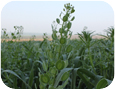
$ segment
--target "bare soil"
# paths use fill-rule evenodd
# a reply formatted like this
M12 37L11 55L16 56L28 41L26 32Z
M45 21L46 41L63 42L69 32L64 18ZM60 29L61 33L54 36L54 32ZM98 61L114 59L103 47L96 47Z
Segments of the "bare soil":
M24 37L19 40L15 40L18 41L28 41L32 38L28 37ZM41 36L35 36L37 37L33 40L36 41L43 41L43 37ZM100 39L105 37L101 36L95 35L97 36L94 36L91 38L96 39ZM71 39L79 39L78 35L72 35ZM50 40L51 42L52 38L51 36L50 36L48 36L48 40ZM12 39L8 39L5 41L10 41ZM15 41L14 39L13 41Z

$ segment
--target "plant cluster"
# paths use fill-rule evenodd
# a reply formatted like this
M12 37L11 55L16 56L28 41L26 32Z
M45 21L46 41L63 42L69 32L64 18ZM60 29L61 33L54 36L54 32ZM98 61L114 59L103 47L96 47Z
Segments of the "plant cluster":
M19 31L17 30L16 34L12 33L12 39L15 39L15 41L14 42L10 41L6 42L6 41L2 42L1 49L1 76L3 81L8 87L20 89L31 89L29 88L36 89L96 89L104 88L107 86L112 82L114 75L114 28L109 28L109 31L107 31L107 36L103 36L106 38L97 40L98 39L92 39L92 36L93 32L89 32L85 30L82 31L82 33L78 33L78 35L80 39L71 40L72 33L70 30L72 23L72 21L76 18L71 16L75 11L74 7L69 3L64 5L64 7L63 12L60 13L59 18L58 18L53 22L52 27L52 41L49 41L47 36L45 33L43 37L44 40L40 42L41 41L34 41L33 39L29 41L21 42L17 42L15 37L19 38L20 40L20 29ZM6 31L2 36L7 36ZM58 29L57 30L57 25L62 26ZM19 27L13 27L17 29Z

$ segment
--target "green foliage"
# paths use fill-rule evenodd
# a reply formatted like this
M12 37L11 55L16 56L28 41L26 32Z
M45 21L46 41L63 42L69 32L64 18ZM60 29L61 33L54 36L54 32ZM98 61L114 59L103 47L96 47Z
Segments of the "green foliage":
M43 37L44 41L34 41L35 36L32 37L30 41L20 42L16 42L17 39L20 40L21 34L23 28L21 27L15 26L15 31L16 32L12 33L11 32L12 40L7 42L6 40L8 37L8 33L7 35L6 29L3 29L3 41L1 44L1 77L4 83L9 87L19 89L92 89L96 88L97 89L104 88L109 85L110 85L113 79L114 75L114 28L109 28L107 32L107 34L104 39L92 39L93 33L83 29L82 33L78 33L80 39L71 40L72 32L73 31L70 31L72 25L72 21L76 18L71 16L75 11L73 6L69 3L64 5L64 7L63 12L60 13L59 18L56 19L56 23L55 24L55 20L52 25L52 41L49 41L46 33L44 33ZM57 30L57 25L58 25L62 26Z
M96 89L100 89L105 88L108 84L108 83L106 79L101 79L98 83L97 82Z

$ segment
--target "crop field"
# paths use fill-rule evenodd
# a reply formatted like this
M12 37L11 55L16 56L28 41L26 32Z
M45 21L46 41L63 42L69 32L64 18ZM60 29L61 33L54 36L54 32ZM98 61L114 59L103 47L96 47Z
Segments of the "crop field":
M33 37L28 41L20 41L21 35L23 27L14 26L15 32L11 33L12 39L8 41L7 40L9 37L5 29L2 29L3 32L1 44L1 77L5 85L11 88L18 89L99 89L104 88L110 85L111 84L114 77L114 29L115 28L111 27L106 30L106 35L98 35L103 37L105 38L97 39L92 38L94 33L89 31L88 31L86 27L81 33L77 33L79 39L71 39L72 33L70 30L72 24L71 22L76 18L72 15L75 11L74 7L69 3L64 5L63 13L62 15L62 11L59 16L60 17L55 19L57 20L52 24L52 33L51 40L49 40L47 35L44 33L42 41L34 41L34 37ZM61 25L61 28L57 29L57 25Z

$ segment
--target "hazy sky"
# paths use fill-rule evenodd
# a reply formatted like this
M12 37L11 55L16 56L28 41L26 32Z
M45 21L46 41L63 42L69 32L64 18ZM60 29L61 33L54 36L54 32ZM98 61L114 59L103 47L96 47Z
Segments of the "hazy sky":
M69 3L71 3L75 8L75 13L71 16L75 16L75 20L72 22L72 26L71 31L73 31L73 34L76 34L78 31L79 33L83 30L84 26L87 26L89 31L95 31L95 33L100 33L104 34L103 31L109 27L112 26L114 26L114 13L112 7L108 4L102 1L13 1L11 2L6 4L3 8L1 14L1 26L2 28L6 28L8 32L13 32L14 30L13 26L21 26L21 24L24 28L24 33L28 32L29 33L48 33L48 34L52 33L51 25L54 20L59 17L60 12L63 10L64 4Z

